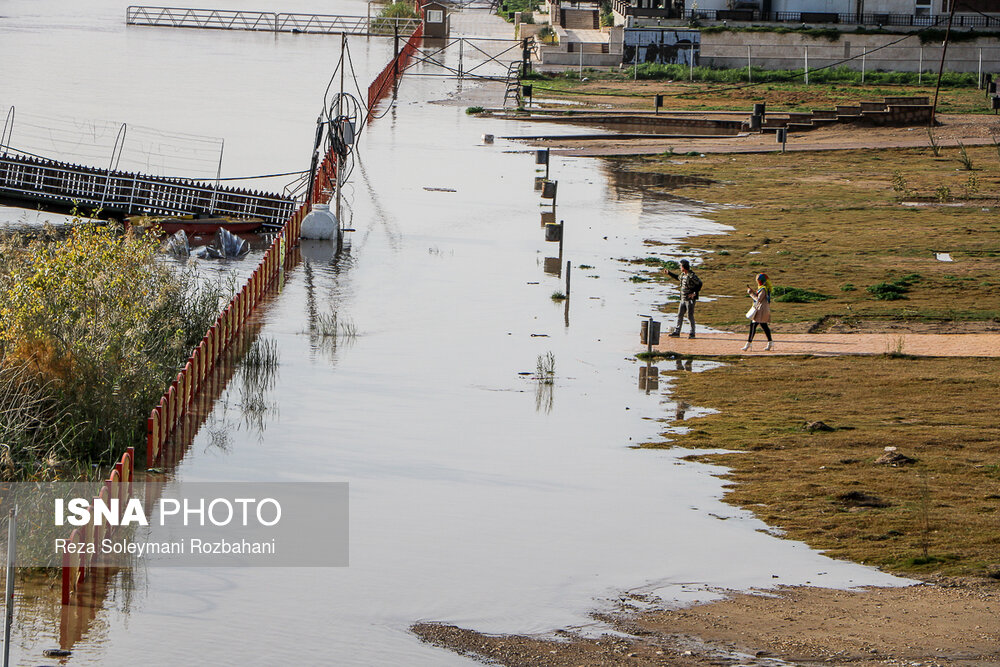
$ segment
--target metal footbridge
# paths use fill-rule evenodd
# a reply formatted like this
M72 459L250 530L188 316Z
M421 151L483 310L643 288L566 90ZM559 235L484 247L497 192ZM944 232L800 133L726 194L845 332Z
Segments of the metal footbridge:
M414 32L421 23L420 19L292 13L269 12L265 11L146 6L129 6L126 10L126 24L140 26L250 31L391 36L395 34L406 36Z
M169 216L187 215L242 218L247 217L260 218L268 225L282 225L298 205L295 199L282 195L221 186L208 182L163 177L77 165L18 153L0 154L0 202L17 206L50 210L67 213L75 210L87 214L98 209L103 217L134 215Z

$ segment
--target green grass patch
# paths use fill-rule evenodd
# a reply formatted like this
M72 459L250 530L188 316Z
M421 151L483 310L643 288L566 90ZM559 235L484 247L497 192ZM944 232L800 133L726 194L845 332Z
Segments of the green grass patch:
M814 291L800 288L784 286L775 286L772 295L774 301L789 303L806 303L829 300L831 296Z
M989 576L997 570L996 545L1000 537L1000 523L984 519L1000 512L1000 477L985 468L997 462L995 449L1000 430L995 418L995 377L1000 371L1000 359L877 357L760 357L731 359L726 365L701 373L673 371L673 363L660 365L661 376L668 375L674 387L674 400L719 411L684 423L691 431L668 434L669 442L654 446L735 450L701 457L730 469L726 476L732 484L725 501L755 512L767 524L785 529L788 538L803 541L833 557L877 565L894 572ZM875 463L889 444L917 463L896 467ZM804 436L802 426L820 420L834 430Z

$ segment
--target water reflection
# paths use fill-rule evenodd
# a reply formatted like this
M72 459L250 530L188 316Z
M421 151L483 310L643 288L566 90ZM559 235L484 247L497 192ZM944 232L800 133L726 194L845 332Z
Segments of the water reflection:
M304 278L307 331L310 343L311 357L315 358L317 352L322 353L331 363L335 362L338 346L353 341L357 334L356 326L354 322L342 315L339 309L340 298L338 294L332 291L323 308L316 292L316 279L314 266L322 269L338 279L344 276L353 263L349 243L338 247L335 243L328 241L310 241L302 240L301 251L305 259L303 271ZM337 288L334 282L332 289Z
M652 391L657 391L659 386L659 370L657 366L653 366L648 360L645 365L639 367L639 377L638 381L639 389L648 394Z
M543 355L538 355L536 366L536 372L533 378L535 385L535 406L537 412L551 413L554 403L555 355L550 351Z
M710 185L713 181L705 178L648 171L639 171L629 168L628 163L612 162L602 162L602 170L606 176L610 193L616 200L643 199L648 196L660 201L668 201L689 202L689 199L672 195L669 190L685 187Z

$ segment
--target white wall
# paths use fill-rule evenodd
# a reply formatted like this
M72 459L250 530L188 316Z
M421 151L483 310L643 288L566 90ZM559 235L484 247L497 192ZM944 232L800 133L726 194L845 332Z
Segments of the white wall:
M753 66L768 69L798 69L803 67L806 47L808 47L810 68L824 66L851 57L855 57L899 39L899 35L876 35L844 34L838 41L832 42L825 39L815 39L801 34L749 33L722 32L701 35L699 64L723 68L744 68L747 64L747 47L750 46ZM941 55L941 43L921 45L918 38L913 37L894 45L866 55L863 63L867 72L879 69L887 71L918 71L922 68L924 72L937 71ZM982 52L982 72L1000 73L1000 41L996 38L982 38L972 42L951 43L947 51L945 66L946 71L978 72L980 52ZM845 65L856 70L862 69L862 59L856 58Z
M772 0L771 11L807 12L855 13L857 6L855 0ZM913 14L915 5L914 0L864 0L864 13L886 13ZM722 10L730 8L730 0L685 0L685 8L691 10L696 1L698 10ZM940 7L940 0L934 0L933 12L937 12Z
M803 12L846 13L854 12L856 7L854 0L772 0L772 11Z

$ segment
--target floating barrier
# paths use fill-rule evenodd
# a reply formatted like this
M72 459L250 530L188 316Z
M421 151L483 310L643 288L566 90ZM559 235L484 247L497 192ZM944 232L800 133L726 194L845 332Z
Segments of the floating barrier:
M114 535L118 527L114 525L106 525L99 523L97 512L92 512L89 523L72 530L68 542L83 545L92 544L94 553L88 553L89 549L84 546L63 554L62 565L62 604L68 604L71 596L86 578L89 571L99 559L100 546L103 540ZM113 499L117 499L121 507L131 495L134 470L134 447L129 447L115 465L108 478L103 484L95 500L106 504Z
M218 316L177 374L147 418L146 461L147 468L153 467L165 453L165 446L189 409L194 407L199 392L211 377L212 372L291 260L290 250L299 243L302 222L309 211L310 205L332 189L337 177L337 155L332 149L323 159L310 189L311 197L290 215L250 276ZM422 25L410 37L404 47L369 87L369 112L385 92L390 82L394 84L405 70L422 35ZM134 448L129 447L99 492L102 498L124 498L130 495L134 468ZM87 576L93 562L79 554L66 554L63 559L62 576L62 604L67 605ZM111 527L100 533L100 526L90 525L72 531L69 539L74 542L99 541L108 535Z
M368 91L367 109L369 113L368 120L372 119L371 113L378 103L389 91L393 89L409 64L423 35L423 24L421 23L410 36L403 47L394 59L390 61L370 85Z

